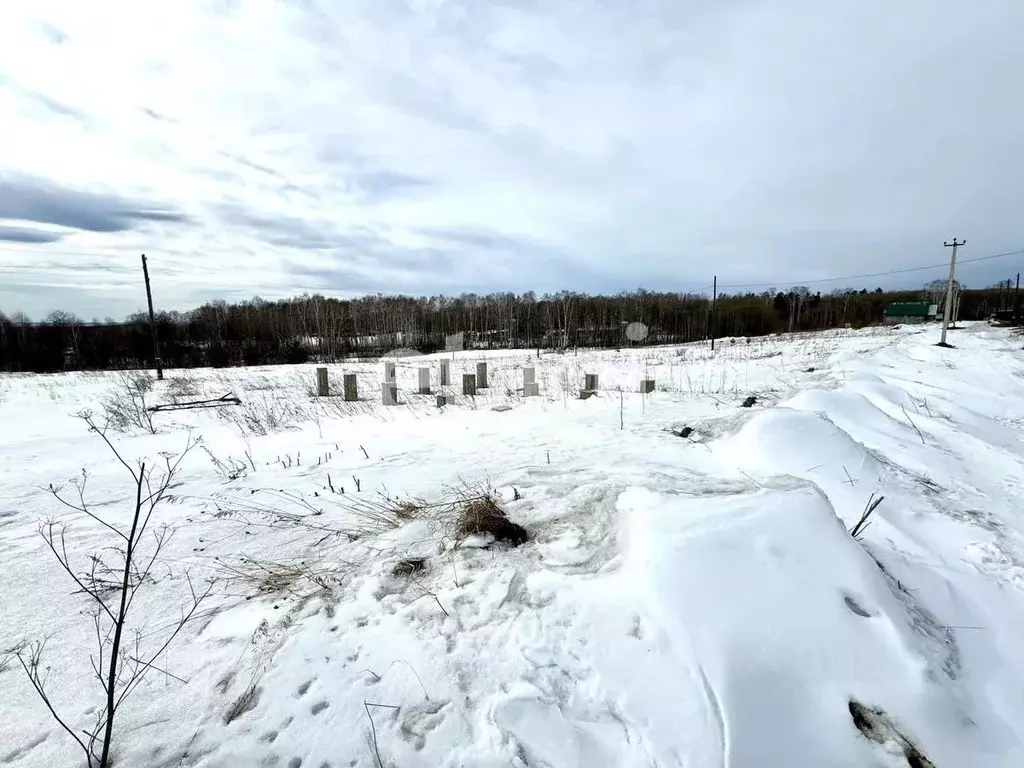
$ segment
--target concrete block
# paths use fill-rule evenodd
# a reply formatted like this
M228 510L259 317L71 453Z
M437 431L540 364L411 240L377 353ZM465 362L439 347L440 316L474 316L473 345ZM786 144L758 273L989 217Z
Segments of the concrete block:
M646 379L640 381L640 393L645 394L651 393L655 391L655 379Z
M535 373L535 368L531 367L527 367L523 369L523 375L524 387L528 384L536 382Z
M328 369L325 367L320 367L316 369L317 385L317 396L322 397L329 396L329 392Z
M358 397L357 378L356 374L344 374L344 397L345 401L357 401Z
M440 386L446 386L450 385L450 361L444 360L440 362Z
M525 382L524 385L524 397L534 397L539 396L539 384L536 382Z
M583 400L589 399L589 398L598 394L597 390L581 390L580 395L580 399Z
M387 382L396 382L396 364L391 362L386 362L384 365L384 380Z
M488 388L487 373L487 362L479 362L476 366L476 388L481 389Z
M596 392L599 388L599 378L597 374L585 374L585 383L583 389Z
M386 406L394 406L398 404L397 385L394 381L382 383L382 403Z
M424 367L418 368L418 394L427 395L431 394L430 377L430 368Z
M440 394L436 396L436 404L438 408L444 407L449 404L449 398L448 396Z
M473 396L476 392L476 376L473 374L463 374L463 395Z

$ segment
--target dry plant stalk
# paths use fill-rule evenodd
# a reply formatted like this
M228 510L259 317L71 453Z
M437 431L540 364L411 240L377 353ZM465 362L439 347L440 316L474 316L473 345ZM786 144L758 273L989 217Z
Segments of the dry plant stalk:
M852 536L859 541L867 528L870 524L869 519L872 514L885 498L881 495L876 499L873 492L858 522L849 531Z
M101 405L104 413L105 427L118 432L127 432L134 428L143 430L151 434L156 434L156 428L153 421L153 415L148 408L147 397L153 386L153 378L146 373L136 372L121 372L115 376L115 386L102 398Z

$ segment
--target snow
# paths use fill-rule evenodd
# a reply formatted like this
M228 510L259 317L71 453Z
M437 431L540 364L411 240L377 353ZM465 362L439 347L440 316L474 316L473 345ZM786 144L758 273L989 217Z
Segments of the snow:
M905 737L937 768L1024 765L1024 502L1018 489L1024 463L1024 370L1019 341L1006 330L972 324L952 334L956 349L937 349L934 328L920 326L809 334L672 347L537 355L535 351L460 352L397 361L401 406L379 405L382 364L331 366L332 381L356 371L363 403L311 399L315 365L171 372L149 395L153 402L237 393L242 407L156 414L157 435L137 430L110 436L126 458L156 460L201 435L157 516L174 530L152 581L140 589L131 620L145 646L159 639L188 598L187 581L217 577L212 596L117 716L114 757L116 766L344 768L382 766L786 768L910 766L899 740ZM0 377L0 649L47 637L48 689L58 710L77 727L88 727L102 698L88 659L96 643L87 605L38 536L38 522L56 517L70 524L67 549L82 558L111 544L109 531L57 504L44 488L89 473L86 494L96 512L123 524L130 511L132 480L75 413L98 406L119 380L113 373ZM0 766L82 765L75 743L53 722L15 661L0 672ZM449 500L488 487L532 539L518 548L478 536L458 542ZM453 384L486 359L492 388L438 410L432 397L415 395L417 367L451 359ZM854 725L850 701L884 712L899 733L869 739ZM412 519L390 526L368 515L385 496L429 505ZM253 562L276 569L280 579L267 591L233 576ZM848 533L873 494L885 496L859 542ZM521 397L522 367L536 367L542 398ZM290 525L266 527L266 510L295 515L323 512ZM578 400L585 372L600 374L600 396ZM392 572L406 558L423 558L425 567L410 576ZM220 461L248 467L229 480L203 448ZM653 395L636 393L641 377L658 380ZM336 527L361 533L353 537L325 535Z

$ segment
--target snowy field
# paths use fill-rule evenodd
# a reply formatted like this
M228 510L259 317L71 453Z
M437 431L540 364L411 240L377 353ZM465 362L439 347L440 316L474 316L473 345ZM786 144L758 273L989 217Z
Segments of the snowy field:
M113 754L115 766L490 768L761 768L1003 768L1024 763L1024 351L1008 330L969 325L950 334L956 349L938 349L936 328L867 329L705 345L541 356L533 352L459 353L398 361L399 406L380 405L381 363L331 366L332 387L340 393L342 373L357 372L362 403L311 398L315 366L168 372L146 397L151 404L236 393L242 406L157 413L152 434L135 426L106 434L129 463L181 451L197 437L152 519L172 532L131 608L128 655L154 661L149 674L117 713ZM62 505L45 489L53 482L73 503L85 468L84 498L92 511L122 528L129 523L135 497L132 476L76 414L86 408L102 421L104 400L123 398L124 382L115 374L0 376L0 650L48 638L42 668L51 702L74 730L91 728L104 699L90 660L97 646L90 601L63 571L39 534L39 523L56 518L68 524L66 544L76 572L118 541L110 529ZM81 749L52 719L17 660L9 656L0 674L0 766L82 766ZM453 384L486 358L491 388L439 410L432 396L415 394L416 367L450 359ZM489 494L530 536L521 546L458 532L466 499ZM210 578L211 594L164 653L159 646ZM536 366L541 398L521 397L523 365ZM877 495L884 496L858 541L848 531ZM600 395L578 399L587 373L600 374ZM645 375L657 381L653 394L638 394Z

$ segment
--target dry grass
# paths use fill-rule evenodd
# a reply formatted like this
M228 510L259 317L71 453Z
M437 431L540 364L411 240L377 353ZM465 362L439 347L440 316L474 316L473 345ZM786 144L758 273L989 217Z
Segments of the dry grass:
M456 525L456 539L460 542L473 535L490 534L498 541L503 541L518 546L528 541L529 535L525 528L509 520L506 514L497 503L492 495L488 494L466 500Z
M302 599L321 594L330 594L342 586L351 569L348 563L311 562L307 560L289 561L258 560L241 556L237 560L215 557L220 582L232 589L236 589L248 599L257 595L279 596L288 595Z
M247 529L304 529L321 536L317 544L332 538L338 538L353 541L397 528L406 521L400 515L407 514L409 508L421 509L420 505L404 500L396 500L380 494L369 497L355 493L307 496L283 490L258 489L223 493L214 496L215 519L243 525Z
M165 393L171 402L175 403L198 398L202 393L199 381L187 373L182 373L171 378L166 387Z
M263 436L276 432L283 431L313 420L313 415L310 409L290 400L268 396L265 392L259 397L248 397L237 407L218 411L219 417L234 424L244 435Z
M156 434L152 413L148 410L149 404L147 399L153 389L154 379L149 374L142 372L119 372L114 377L114 384L102 398L101 405L104 417L104 423L107 428L123 433L137 429Z
M392 568L392 575L399 577L407 577L426 570L427 559L422 557L415 557L401 560Z
M424 505L410 501L398 503L393 509L395 517L399 520L406 521L414 519L419 516L424 510Z
M851 528L849 532L855 539L860 540L864 532L870 524L869 519L874 512L884 499L884 496L877 497L872 493L863 513L857 523Z

